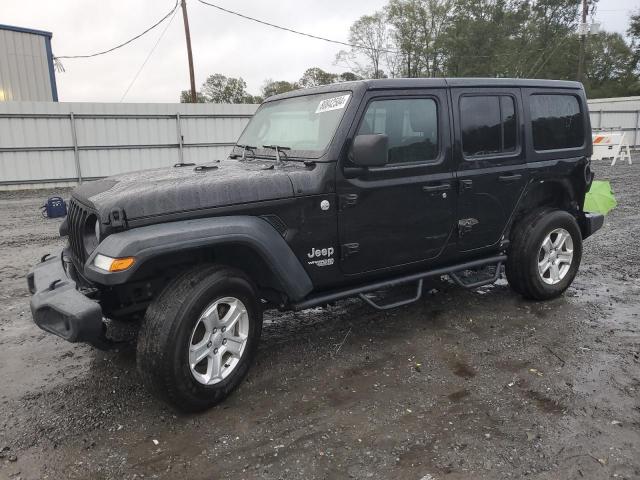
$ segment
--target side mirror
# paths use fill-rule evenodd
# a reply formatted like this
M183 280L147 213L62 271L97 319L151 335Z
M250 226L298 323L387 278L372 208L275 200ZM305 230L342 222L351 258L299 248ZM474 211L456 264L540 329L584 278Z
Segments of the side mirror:
M388 136L383 134L367 134L365 135L359 135L354 138L352 153L352 162L359 166L366 167L385 166L388 162Z

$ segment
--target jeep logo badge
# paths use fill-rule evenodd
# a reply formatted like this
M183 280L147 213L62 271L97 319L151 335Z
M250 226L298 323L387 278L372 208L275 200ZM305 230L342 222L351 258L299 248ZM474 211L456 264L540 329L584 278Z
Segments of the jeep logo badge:
M318 267L322 267L332 265L334 264L335 260L333 257L334 251L334 247L320 248L314 248L312 247L310 252L306 254L309 260L307 263L310 265L314 265Z

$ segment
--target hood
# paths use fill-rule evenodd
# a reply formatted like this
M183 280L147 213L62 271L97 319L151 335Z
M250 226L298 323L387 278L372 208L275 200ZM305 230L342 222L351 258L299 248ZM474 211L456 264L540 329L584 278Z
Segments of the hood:
M198 171L194 165L137 171L82 184L75 189L72 196L81 202L96 209L104 223L113 209L123 209L128 220L244 203L293 197L294 193L288 170L301 168L293 165L274 167L274 163L264 163L257 161L246 161L228 160L223 162L206 164L205 169Z

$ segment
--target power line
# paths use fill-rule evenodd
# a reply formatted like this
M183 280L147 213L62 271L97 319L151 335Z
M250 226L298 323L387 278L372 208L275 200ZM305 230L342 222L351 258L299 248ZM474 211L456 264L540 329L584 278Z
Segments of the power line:
M278 25L265 21L234 11L222 7L202 0L197 0L203 4L212 7L224 12L255 22L278 29L303 36L327 42L359 49L367 49L369 48L364 46L331 39L303 32ZM387 49L380 49L381 52L400 53L396 51Z
M224 12L255 22L278 29L292 33L323 41L346 46L362 50L368 50L371 48L361 45L353 44L346 42L331 39L303 32L271 23L234 11L222 7L203 0L197 0L203 4L212 7ZM520 51L515 53L496 53L488 55L475 54L471 55L462 55L456 57L460 58L488 58L520 55ZM382 48L378 51L382 52L398 54L402 54L407 53L401 51Z
M178 0L176 0L174 7L161 19L150 27L145 30L141 33L126 41L120 44L106 50L90 54L83 55L63 56L57 56L54 58L61 59L70 59L85 58L89 58L109 53L115 50L125 46L138 39L152 30L157 27L173 14L177 10L178 6Z
M545 58L544 53L538 58L532 67L528 72L532 72L526 75L529 78L535 77L548 61L555 53L560 46L566 41L566 38L561 38L560 40L553 48ZM538 64L542 59L542 63Z
M529 70L529 72L526 77L533 77L538 74L538 73L555 53L560 46L566 41L568 37L562 37L553 47L550 52L548 47L543 51L538 59L537 59ZM573 23L570 28L573 30L577 27ZM549 55L545 57L545 53L549 51ZM540 60L543 62L539 64Z
M134 84L147 63L167 31L176 15L178 9L174 9L173 15L171 17L155 43L149 52L147 56L125 91L121 97L120 102L122 102Z

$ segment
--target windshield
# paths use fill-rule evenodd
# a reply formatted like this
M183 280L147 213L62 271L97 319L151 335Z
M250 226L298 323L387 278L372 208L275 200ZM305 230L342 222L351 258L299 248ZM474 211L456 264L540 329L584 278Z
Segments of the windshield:
M249 123L236 144L240 147L249 146L261 150L256 154L261 155L275 156L273 146L288 150L287 156L316 158L322 155L332 138L343 115L351 95L346 92L331 92L333 93L317 94L290 98L267 103L261 106ZM266 146L271 148L262 149Z

